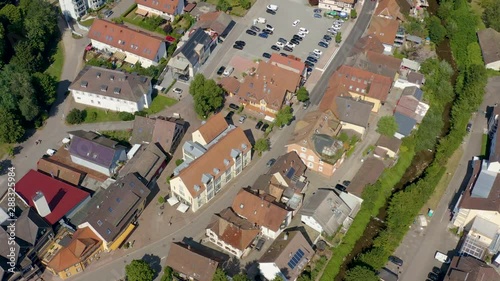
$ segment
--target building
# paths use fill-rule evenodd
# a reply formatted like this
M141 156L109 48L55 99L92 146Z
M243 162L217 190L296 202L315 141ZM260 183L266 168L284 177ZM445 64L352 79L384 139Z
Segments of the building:
M363 161L362 165L352 180L350 184L347 189L351 193L357 196L361 197L363 191L366 186L376 183L376 182L383 172L385 168L384 163L380 159L373 157L369 157Z
M344 146L342 142L336 138L341 128L340 121L335 117L331 111L324 112L318 111L314 111L306 114L302 120L297 121L292 136L287 145L287 152L296 152L308 169L319 173L329 178L343 162Z
M319 189L310 197L308 203L306 203L300 212L302 222L321 234L325 233L328 236L333 236L337 231L341 227L347 230L359 208L359 204L355 209L351 209L333 190L327 189Z
M500 40L500 33L492 28L487 28L477 32L477 34L483 57L484 62L487 69L492 69L500 72L500 46L497 44Z
M57 224L63 217L70 218L90 200L90 196L87 192L70 185L34 170L30 170L26 175L22 177L16 185L16 194L26 205L36 209L38 213L45 221L51 225Z
M378 37L372 35L368 35L359 39L354 45L349 56L354 56L359 53L368 52L372 52L380 54L383 54L385 49L383 44L378 38Z
M152 98L151 99L152 89L151 79L147 77L99 67L90 66L86 66L77 76L69 88L75 102L77 103L113 111L134 113L138 111L142 111L151 106Z
M418 72L410 71L406 71L401 75L400 75L398 79L395 81L394 86L396 88L405 89L406 87L410 87L414 86L419 88L422 87L425 82L425 76L422 74Z
M397 131L394 136L399 139L401 139L405 137L410 135L412 131L416 128L417 123L416 119L413 118L399 112L395 112L394 115L395 120L398 125L398 127Z
M395 137L390 137L382 135L381 135L378 140L375 146L374 155L376 157L387 158L385 157L392 158L396 158L399 152L399 149L402 143L403 142L399 139Z
M347 64L354 67L361 69L384 76L389 77L392 81L396 81L399 77L399 73L402 62L402 60L391 56L371 51L363 51L365 52L360 52L353 56L348 59Z
M186 280L209 281L213 280L215 272L219 265L219 262L206 254L194 249L190 246L179 242L174 242L170 244L170 249L166 261L166 266L170 267L184 279Z
M99 257L99 255L103 250L103 244L99 237L89 228L85 227L77 230L73 235L69 244L58 251L46 265L48 270L62 279L68 278L82 272L86 267Z
M277 238L270 247L258 261L260 271L267 280L274 280L278 276L285 280L295 281L297 278L307 265L314 254L314 252L307 238L299 231L286 231Z
M140 145L140 148L134 153L132 158L120 169L119 173L119 177L123 177L130 173L135 173L139 174L142 178L146 180L148 186L151 187L157 180L167 164L167 157L165 154L156 143L151 143L149 144Z
M184 121L176 118L163 117L151 118L136 115L135 117L130 144L142 144L157 143L163 151L172 155L173 155L184 135L185 131L185 125Z
M392 54L395 48L400 42L397 37L399 28L399 22L395 19L390 19L383 17L373 17L369 26L367 34L377 37L382 43L384 47L384 54Z
M271 65L273 65L277 66L286 70L292 71L300 75L305 75L306 68L305 63L300 60L300 59L290 56L286 57L281 55L277 53L273 53L272 52L271 57L268 61Z
M215 12L210 12L200 15L197 20L193 28L194 29L198 29L198 28L202 29L211 36L220 37L225 38L236 24L236 22L232 20L231 16L221 11L217 11Z
M140 63L142 67L146 68L153 65L157 65L162 58L166 58L167 54L165 41L161 38L153 36L144 32L135 30L123 25L118 24L100 19L96 19L93 23L88 34L88 38L91 39L91 43L93 48L109 53L114 53L115 56L124 57L125 62L132 64Z
M409 60L409 59L404 58L402 59L401 68L403 70L407 70L417 72L419 71L421 66L419 62L413 60Z
M172 75L176 78L181 75L192 77L198 72L200 67L204 64L210 55L216 43L216 40L208 34L201 28L195 29L188 34L189 38L186 42L179 42L178 46L172 57L168 63L168 67L172 70Z
M229 126L227 122L222 113L218 113L213 115L196 130L192 134L192 141L200 144L203 146L207 146L224 132L228 129Z
M237 79L234 77L224 77L219 80L219 85L222 89L223 88L227 95L229 95L231 97L237 95L238 92L241 85L241 84L238 79Z
M105 175L110 176L117 173L120 163L126 160L125 147L121 146L117 142L91 131L84 131L83 130L67 132L70 136L71 141L68 148L72 162L96 171Z
M499 252L500 248L500 226L481 217L477 216L473 221L470 229L466 232L465 239L463 239L461 247L459 251L460 254L467 255L474 257L480 260L485 260L487 256L491 257L495 255Z
M251 161L251 145L242 129L231 126L228 130L218 136L212 141L208 147L204 147L198 143L186 142L188 149L199 151L196 158L190 158L184 155L184 163L179 166L174 172L174 176L170 181L172 195L185 205L191 206L191 210L195 212L201 207L215 197L227 183L240 174L243 170Z
M455 256L452 260L449 268L445 276L444 281L492 281L499 280L500 276L496 270L482 261L478 260L473 257L467 256Z
M369 118L374 104L370 102L359 100L359 101L347 96L336 96L335 106L333 110L336 117L340 120L343 131L349 131L358 135L363 138L367 129L369 125Z
M159 16L166 19L170 21L174 21L175 16L178 15L183 14L184 6L184 1L180 0L134 0L137 5L137 12L135 13L141 14L145 16Z
M402 12L397 0L382 0L378 2L378 4L374 13L375 16L384 18L389 19L404 21L405 18Z
M225 251L230 253L238 258L244 256L249 253L252 243L260 232L260 227L239 216L230 208L226 208L218 214L213 215L211 222L208 225L206 229L206 236L208 237L209 241Z
M136 227L135 223L142 212L146 204L146 199L151 192L144 183L144 179L135 174L127 174L111 184L106 189L99 192L94 195L88 205L79 212L78 216L75 216L71 222L79 228L89 227L99 239L103 241L103 246L106 251L110 251L119 248L124 241Z
M421 89L417 87L413 86L411 87L406 87L403 91L400 99L399 99L395 109L394 117L398 125L398 129L394 136L400 139L404 137L409 136L417 124L421 123L427 112L430 106L422 101L423 97L423 93Z
M275 198L264 193L254 192L247 188L243 188L238 193L234 199L232 204L232 208L236 214L257 226L259 226L262 234L267 237L274 239L286 228L291 221L292 217L292 212L285 205L275 202Z
M323 9L336 11L341 12L350 13L351 9L353 9L357 1L355 0L336 0L338 1L332 0L319 0L318 8Z
M264 117L267 121L273 121L280 109L285 105L289 105L292 97L300 85L302 79L301 75L294 70L289 70L268 62L259 62L257 68L254 73L246 76L244 81L241 85L237 94L240 104L244 106L245 110L250 110L258 113Z
M62 13L66 20L72 19L73 20L79 20L82 16L86 15L88 10L98 10L103 5L107 2L103 0L59 0L59 4Z
M55 179L71 184L75 186L79 186L86 176L85 172L72 167L62 163L49 157L45 157L40 159L37 163L37 170L51 176Z

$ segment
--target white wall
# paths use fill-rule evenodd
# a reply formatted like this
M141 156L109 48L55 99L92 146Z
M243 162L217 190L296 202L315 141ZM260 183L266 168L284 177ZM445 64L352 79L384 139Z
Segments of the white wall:
M71 156L71 161L75 163L83 166L101 173L107 175L107 176L111 176L111 172L109 168L108 167L104 167L90 162L79 157L72 155Z
M500 71L500 60L498 60L498 61L486 64L486 68L488 69L492 69L498 71Z
M192 133L192 140L193 142L197 142L202 145L204 146L208 145L207 144L206 140L203 137L199 130L197 130Z
M151 60L131 53L114 47L96 40L92 39L91 42L93 47L99 50L107 51L113 53L119 51L119 52L123 52L128 57L137 58L139 63L140 62L142 67L146 68L153 65L158 65L159 60L163 57L166 56L166 48L164 43L161 44L156 56L155 60Z
M363 138L364 134L366 129L364 127L349 123L343 122L341 122L342 128L342 130L351 130L356 132L361 135L361 138Z
M211 242L218 246L221 249L239 258L243 255L243 251L232 246L219 239L219 237L212 230L208 229L206 229L206 236L208 236Z
M282 274L278 266L274 263L259 263L259 267L260 271L264 276L267 280L273 280L278 274L282 275Z
M107 109L114 111L134 113L148 107L151 102L151 97L150 92L142 97L139 101L135 102L121 99L119 99L119 94L116 95L116 97L111 97L79 91L72 90L71 92L76 103ZM114 89L108 89L109 91Z
M313 217L304 215L301 215L301 221L305 224L317 231L317 232L321 233L323 232L323 228L322 227Z
M84 15L87 14L87 9L97 9L101 7L105 2L105 0L63 0L59 0L59 4L61 9L62 14L75 20ZM77 3L81 3L84 5L78 5L78 6L73 3L73 1L76 1ZM78 14L78 9L80 9L80 11Z
M413 83L406 81L408 80L401 79L399 79L395 81L394 86L395 88L404 89L407 87L415 86L416 87L420 88L420 86L422 85Z
M182 1L178 1L178 6L174 13L175 14L171 14L165 13L159 10L139 4L138 3L138 8L142 10L148 11L151 14L157 15L168 20L173 21L175 16L175 15L184 13L183 12L184 6L184 2Z

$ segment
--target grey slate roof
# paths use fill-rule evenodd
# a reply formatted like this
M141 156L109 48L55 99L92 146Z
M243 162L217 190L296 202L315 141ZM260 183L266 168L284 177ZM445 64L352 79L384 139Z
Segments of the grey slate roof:
M413 35L407 35L406 38L407 41L410 41L414 43L421 44L423 39L420 37Z
M403 90L402 95L403 96L412 96L416 98L417 100L421 101L423 97L423 91L419 88L415 86L410 86L412 87L407 87Z
M140 116L135 116L132 134L130 142L132 144L140 144L144 142L149 142L152 140L154 128L155 126L156 120L154 119L149 118Z
M167 157L159 147L157 143L151 143L147 145L143 145L136 153L133 158L129 160L125 166L119 171L119 176L122 177L130 173L134 173L136 172L144 178L148 183L152 180L154 176L158 171L161 166L165 161Z
M360 126L366 128L368 124L370 113L373 107L373 103L365 101L357 101L350 97L338 96L336 99L337 112L339 116L336 116L343 122Z
M99 67L91 66L86 66L77 76L69 87L69 90L82 91L110 97L113 98L136 102L140 100L148 93L151 86L151 78L135 74L131 74Z
M183 44L176 52L173 56L176 56L180 53L189 61L192 66L196 65L199 61L200 58L198 54L195 49L199 44L203 45L203 49L208 48L209 44L212 42L212 38L200 28L193 32L186 43Z
M482 52L483 57L485 64L493 63L500 60L500 33L495 30L491 28L487 28L477 32L477 34Z
M308 203L301 209L301 214L304 215L313 217L321 226L328 235L333 235L351 213L351 210L348 206L333 190L325 189L318 189L310 198Z
M397 125L398 123L398 128L397 132L401 134L402 135L406 136L410 135L410 134L417 122L415 119L409 117L398 112L395 112L394 115Z
M409 81L409 82L421 85L423 84L425 80L425 76L422 74L418 72L410 71L407 75L407 81Z
M112 165L115 154L125 149L123 146L118 145L118 142L112 140L93 132L80 131L75 131L67 132L72 136L69 148L69 153L74 156L76 156L85 160L104 167L109 167Z
M48 229L51 228L36 212L36 211L31 208L29 208L20 215L16 223L16 237L27 243L30 246L35 246L39 237Z

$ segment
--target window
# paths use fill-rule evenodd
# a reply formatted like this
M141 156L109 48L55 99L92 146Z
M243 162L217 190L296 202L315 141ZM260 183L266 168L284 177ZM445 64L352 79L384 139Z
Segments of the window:
M109 236L111 234L111 230L108 228L106 232Z
M319 162L319 165L323 165L324 163L321 159Z
M103 224L101 220L98 220L97 222L98 226L102 226L102 224Z
M308 165L307 165L309 168L313 168L314 166L315 165L311 162L308 162Z
M69 272L67 273L66 274L67 277L71 276L71 273Z
M323 171L323 167L320 166L318 169L321 173Z
M308 150L304 147L301 147L301 151L306 152Z
M77 268L77 270L75 271L80 272L83 270L80 268L81 267Z

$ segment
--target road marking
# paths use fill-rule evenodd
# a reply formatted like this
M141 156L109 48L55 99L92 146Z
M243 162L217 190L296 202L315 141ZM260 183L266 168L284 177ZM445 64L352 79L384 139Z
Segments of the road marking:
M323 69L318 68L314 68L317 70L321 72L324 72L325 71L324 67Z
M167 257L165 256L160 259L162 260L166 258Z

